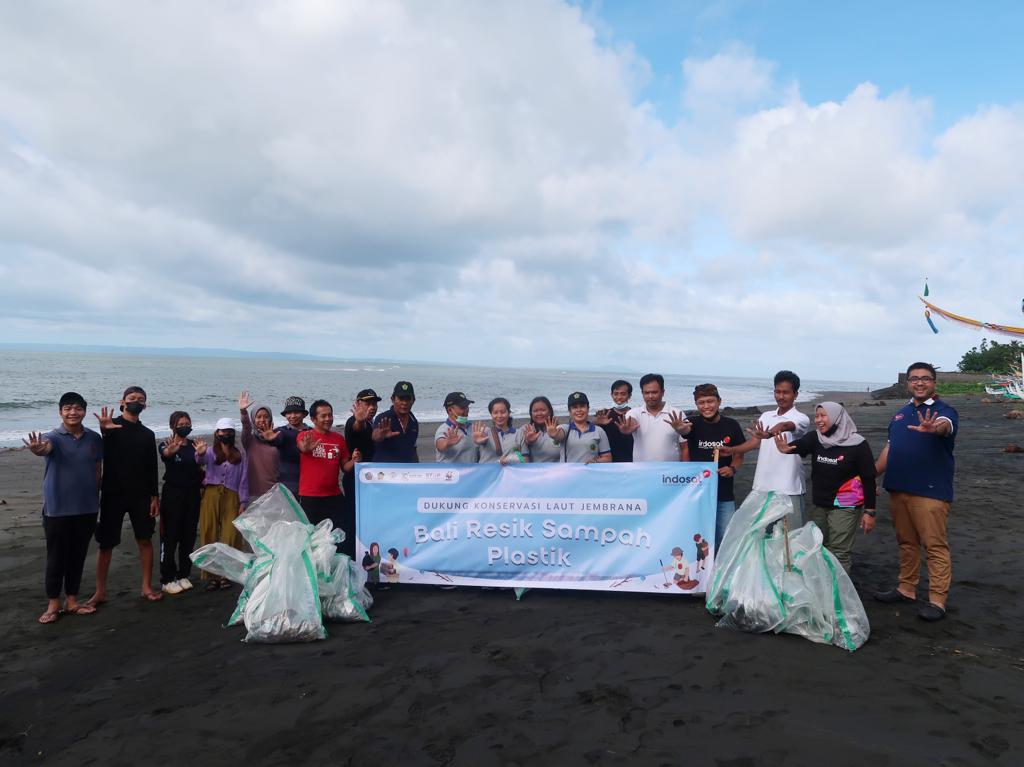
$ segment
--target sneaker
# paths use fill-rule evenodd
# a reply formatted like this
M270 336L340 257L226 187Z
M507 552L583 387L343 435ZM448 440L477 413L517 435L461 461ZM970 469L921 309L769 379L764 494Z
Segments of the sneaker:
M180 594L183 590L177 581L172 581L162 585L162 591L169 594L173 595Z
M181 578L177 582L182 591L187 591L193 589L193 585L188 578Z
M897 589L894 588L887 591L874 593L875 600L886 604L909 603L916 602L916 599L909 597L905 595Z

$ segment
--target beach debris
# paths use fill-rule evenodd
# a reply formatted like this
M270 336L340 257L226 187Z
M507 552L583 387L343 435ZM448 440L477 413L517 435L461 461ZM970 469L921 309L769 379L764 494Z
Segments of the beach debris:
M786 495L756 492L751 493L736 512L727 529L716 557L706 598L706 608L713 614L721 617L717 625L752 632L794 633L817 643L832 644L853 652L866 642L870 634L870 626L862 604L849 577L835 558L822 544L822 532L812 521L792 532L785 521L792 512L792 502Z
M1004 416L1005 418L1013 420L1024 419L1024 410L1015 410L1008 411Z
M1016 454L1017 453L1024 453L1024 449L1015 443L1010 443L1004 448L1003 452Z
M244 552L222 543L207 544L191 554L192 561L206 571L241 584L243 589L228 625L244 623L248 633L243 641L269 643L315 641L327 637L323 619L351 622L370 621L367 612L373 601L365 586L367 574L346 555L337 553L336 546L344 540L345 532L334 528L329 519L313 526L294 497L282 484L275 484L268 492L253 502L233 523L255 553Z

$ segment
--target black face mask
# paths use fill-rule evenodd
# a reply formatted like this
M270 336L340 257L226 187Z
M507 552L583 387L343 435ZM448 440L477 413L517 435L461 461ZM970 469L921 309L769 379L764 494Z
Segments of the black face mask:
M223 444L229 447L234 446L235 442L235 436L232 432L232 434L222 434L217 436L218 441Z
M125 403L124 410L137 417L146 407L145 403L136 401Z
M192 432L192 426L181 426L176 428L175 428L174 432L178 437L185 438Z

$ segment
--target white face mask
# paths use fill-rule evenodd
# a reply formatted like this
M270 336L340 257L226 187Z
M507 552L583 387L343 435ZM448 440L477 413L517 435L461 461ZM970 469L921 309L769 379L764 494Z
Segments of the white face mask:
M619 404L613 404L613 409L619 411L625 411L630 409L631 407L627 400L627 402Z

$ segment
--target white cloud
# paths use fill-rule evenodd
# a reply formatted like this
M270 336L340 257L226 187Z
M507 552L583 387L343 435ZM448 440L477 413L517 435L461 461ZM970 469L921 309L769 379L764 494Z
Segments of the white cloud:
M548 0L518 3L268 2L242 8L196 3L66 6L56 15L30 3L7 15L0 39L0 317L22 337L42 341L80 332L82 341L273 348L498 364L622 365L739 374L806 365L824 377L823 358L840 376L886 379L906 356L955 355L924 334L914 294L928 275L935 291L967 310L1017 306L1020 288L990 275L1020 270L1024 116L1020 105L987 105L935 136L929 99L907 92L884 94L868 82L825 103L806 103L795 83L779 82L776 65L740 44L684 63L686 120L668 126L636 95L652 71L630 46L608 48L579 9ZM56 290L64 296L42 313L33 298Z

